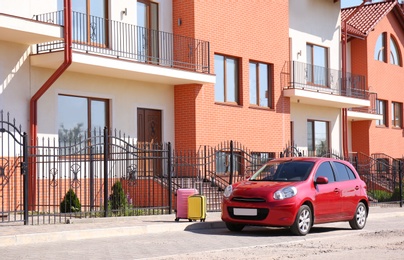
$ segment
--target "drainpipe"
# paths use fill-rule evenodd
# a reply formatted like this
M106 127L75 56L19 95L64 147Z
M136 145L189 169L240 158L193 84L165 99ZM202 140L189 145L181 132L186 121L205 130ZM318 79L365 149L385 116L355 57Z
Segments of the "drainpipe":
M344 30L341 36L342 48L342 78L343 76L342 85L343 89L346 90L347 68L347 37L348 39L347 30L347 21L351 18L368 2L372 3L372 0L363 0L363 1L344 21ZM342 111L342 126L343 152L344 158L347 159L348 157L348 123L347 108L343 108Z
M64 0L64 39L65 43L64 54L64 61L59 67L34 95L32 97L30 100L30 143L31 149L30 154L35 155L36 153L34 148L37 144L37 105L38 101L41 97L54 83L64 72L68 68L72 62L72 36L71 29L72 19L71 0ZM30 156L29 171L29 206L30 210L33 210L33 206L35 201L36 189L35 183L36 177L36 168L35 166L36 160L35 156L34 156Z

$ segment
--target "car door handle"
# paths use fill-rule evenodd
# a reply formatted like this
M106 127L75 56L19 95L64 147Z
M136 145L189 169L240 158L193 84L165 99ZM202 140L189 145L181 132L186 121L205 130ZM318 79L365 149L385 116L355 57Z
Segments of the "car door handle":
M359 186L355 186L355 190L359 190Z
M341 191L337 188L335 188L334 191L335 192L337 193Z

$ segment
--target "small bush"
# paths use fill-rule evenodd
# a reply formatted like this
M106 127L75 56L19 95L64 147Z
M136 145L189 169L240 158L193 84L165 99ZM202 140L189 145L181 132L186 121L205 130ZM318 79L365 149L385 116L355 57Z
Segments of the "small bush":
M112 192L109 198L112 211L113 210L121 210L127 207L128 204L127 199L122 186L121 182L117 181L112 187Z
M73 189L69 189L69 190L64 197L60 205L60 211L61 213L80 212L81 210L81 206L80 202Z
M393 193L391 197L391 201L400 201L400 195L399 188L396 188ZM404 194L403 192L402 190L402 194Z
M373 199L378 201L379 202L383 202L390 201L392 193L382 190L376 190L371 194L370 195Z

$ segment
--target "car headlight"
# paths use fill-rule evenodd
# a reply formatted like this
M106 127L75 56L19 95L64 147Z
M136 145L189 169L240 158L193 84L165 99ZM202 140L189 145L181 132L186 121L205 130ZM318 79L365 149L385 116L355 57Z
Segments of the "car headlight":
M290 198L296 195L297 194L297 190L296 187L290 186L288 187L286 187L279 190L274 193L273 198L277 200L282 200L288 198Z
M233 189L232 190L232 185L230 185L226 187L224 191L223 196L227 198L231 196Z

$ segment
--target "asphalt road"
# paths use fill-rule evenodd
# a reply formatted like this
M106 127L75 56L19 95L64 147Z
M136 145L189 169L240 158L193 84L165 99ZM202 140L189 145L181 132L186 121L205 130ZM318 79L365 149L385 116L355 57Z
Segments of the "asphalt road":
M292 236L288 229L272 228L246 227L241 233L234 233L222 228L172 232L108 238L87 239L83 240L41 243L15 246L9 246L1 248L0 259L174 259L291 259L346 259L350 258L361 259L404 259L404 216L396 216L385 213L369 217L365 229L358 231L351 230L348 223L335 223L315 226L306 237Z

